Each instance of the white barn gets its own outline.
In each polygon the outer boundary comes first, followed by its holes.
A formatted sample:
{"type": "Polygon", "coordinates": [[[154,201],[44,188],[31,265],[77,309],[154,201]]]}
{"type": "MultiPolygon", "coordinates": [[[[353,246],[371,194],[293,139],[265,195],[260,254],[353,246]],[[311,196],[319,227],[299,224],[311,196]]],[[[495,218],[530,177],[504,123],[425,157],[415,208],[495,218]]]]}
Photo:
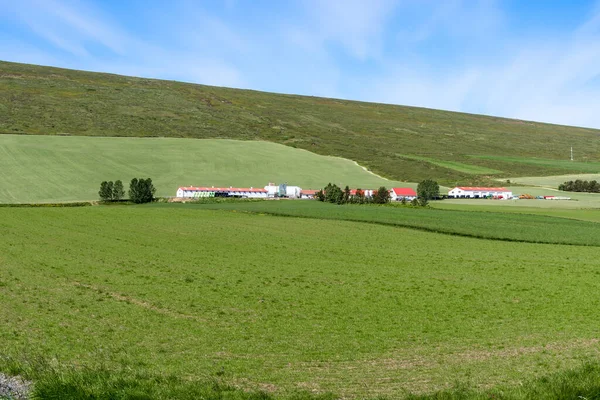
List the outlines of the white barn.
{"type": "Polygon", "coordinates": [[[510,199],[514,196],[511,191],[503,187],[456,187],[448,192],[448,198],[482,198],[491,197],[501,199],[510,199]]]}
{"type": "Polygon", "coordinates": [[[227,188],[213,187],[182,187],[178,188],[176,197],[181,198],[191,198],[214,197],[220,195],[235,197],[252,198],[267,198],[267,190],[260,188],[237,188],[231,187],[227,188]]]}

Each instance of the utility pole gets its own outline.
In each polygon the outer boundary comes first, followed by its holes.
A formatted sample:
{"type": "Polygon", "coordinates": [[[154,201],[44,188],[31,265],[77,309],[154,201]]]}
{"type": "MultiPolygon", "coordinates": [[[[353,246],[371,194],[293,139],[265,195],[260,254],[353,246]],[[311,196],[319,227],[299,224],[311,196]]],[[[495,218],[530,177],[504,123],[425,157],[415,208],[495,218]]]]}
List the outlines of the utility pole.
{"type": "Polygon", "coordinates": [[[570,160],[573,161],[573,148],[571,145],[570,156],[570,160]]]}

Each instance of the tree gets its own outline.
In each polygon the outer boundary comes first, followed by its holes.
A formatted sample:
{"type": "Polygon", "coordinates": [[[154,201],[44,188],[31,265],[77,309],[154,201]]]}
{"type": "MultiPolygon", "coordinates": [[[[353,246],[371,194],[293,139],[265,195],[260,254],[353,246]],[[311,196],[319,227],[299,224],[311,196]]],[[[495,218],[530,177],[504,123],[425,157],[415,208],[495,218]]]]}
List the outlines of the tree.
{"type": "Polygon", "coordinates": [[[112,192],[112,182],[110,182],[110,186],[109,187],[109,182],[105,181],[103,181],[102,183],[101,181],[100,189],[98,193],[101,201],[108,201],[112,200],[113,193],[112,192]]]}
{"type": "Polygon", "coordinates": [[[325,195],[323,191],[324,190],[318,190],[320,191],[316,192],[315,197],[318,201],[324,202],[325,200],[325,195]]]}
{"type": "Polygon", "coordinates": [[[419,199],[423,199],[427,201],[434,199],[439,197],[439,186],[437,182],[429,179],[423,181],[418,184],[417,189],[417,195],[419,199]]]}
{"type": "Polygon", "coordinates": [[[329,183],[325,188],[324,190],[325,196],[325,201],[328,202],[336,204],[342,204],[343,202],[343,191],[337,185],[329,183]]]}
{"type": "Polygon", "coordinates": [[[350,200],[351,191],[349,187],[350,186],[346,186],[343,192],[343,203],[348,203],[350,200]]]}
{"type": "Polygon", "coordinates": [[[383,186],[381,186],[377,191],[373,193],[373,202],[376,204],[384,204],[389,203],[390,199],[390,194],[387,188],[383,186]]]}
{"type": "Polygon", "coordinates": [[[365,195],[363,190],[359,188],[357,188],[355,192],[355,195],[353,196],[357,204],[364,204],[365,200],[365,195]]]}
{"type": "Polygon", "coordinates": [[[129,193],[129,197],[131,201],[138,204],[152,202],[154,198],[155,189],[150,178],[145,179],[141,178],[139,179],[133,178],[130,183],[129,193]]]}
{"type": "Polygon", "coordinates": [[[117,180],[116,182],[115,180],[112,190],[112,199],[115,200],[122,200],[125,194],[123,185],[121,180],[117,180]]]}

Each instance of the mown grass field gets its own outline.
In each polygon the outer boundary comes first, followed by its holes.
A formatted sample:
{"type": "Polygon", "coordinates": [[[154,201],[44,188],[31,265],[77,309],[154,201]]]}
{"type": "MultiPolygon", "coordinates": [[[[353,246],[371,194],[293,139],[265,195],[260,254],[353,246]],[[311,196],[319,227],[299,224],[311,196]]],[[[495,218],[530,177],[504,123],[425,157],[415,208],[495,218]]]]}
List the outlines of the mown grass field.
{"type": "Polygon", "coordinates": [[[485,167],[469,164],[453,161],[439,160],[428,157],[411,155],[400,155],[401,157],[410,159],[415,160],[428,162],[428,163],[460,172],[468,174],[476,174],[483,175],[496,174],[501,173],[501,171],[485,167]]]}
{"type": "Polygon", "coordinates": [[[312,97],[286,95],[86,72],[4,62],[0,63],[0,132],[21,134],[193,138],[219,138],[270,141],[308,150],[315,153],[342,157],[353,160],[390,179],[415,182],[432,177],[445,185],[490,183],[489,170],[501,171],[502,176],[539,176],[583,172],[578,164],[568,163],[569,149],[573,145],[578,159],[590,163],[584,168],[586,172],[593,165],[600,165],[599,131],[595,130],[419,108],[312,97]],[[524,162],[532,157],[550,160],[546,162],[524,162]],[[426,158],[437,161],[416,160],[414,156],[426,158]]]}
{"type": "Polygon", "coordinates": [[[526,185],[548,187],[557,188],[561,184],[568,181],[583,180],[591,181],[592,180],[600,181],[600,173],[593,173],[591,174],[572,174],[552,176],[524,177],[510,178],[511,182],[519,184],[526,185]]]}
{"type": "MultiPolygon", "coordinates": [[[[57,369],[67,365],[131,372],[134,376],[176,376],[189,384],[213,380],[245,389],[267,391],[278,397],[288,397],[297,391],[328,392],[347,398],[385,396],[399,398],[408,392],[425,393],[453,386],[457,381],[480,390],[498,385],[512,387],[527,379],[578,366],[598,357],[599,260],[597,247],[538,244],[476,239],[376,224],[322,218],[338,218],[337,210],[357,210],[377,223],[383,213],[397,213],[407,220],[411,211],[428,224],[425,214],[454,218],[450,211],[340,206],[323,207],[315,218],[294,218],[242,211],[246,207],[308,204],[298,212],[306,216],[316,203],[282,202],[235,203],[237,210],[211,209],[205,205],[104,206],[65,209],[33,208],[0,208],[0,354],[16,359],[44,357],[57,369]]],[[[572,242],[583,241],[582,231],[596,237],[597,224],[538,216],[526,216],[532,237],[555,242],[558,229],[572,242]]],[[[506,228],[501,218],[514,225],[510,214],[462,213],[462,223],[474,225],[478,217],[492,234],[506,228]]],[[[147,382],[156,389],[176,382],[157,378],[147,382]]],[[[520,227],[507,230],[515,239],[520,239],[520,227]]],[[[178,398],[174,396],[164,389],[160,398],[178,398]]]]}
{"type": "Polygon", "coordinates": [[[264,187],[268,182],[287,183],[309,189],[320,189],[330,182],[340,185],[367,188],[402,186],[416,187],[415,184],[388,181],[366,171],[352,161],[334,157],[320,156],[310,152],[264,141],[207,140],[153,138],[113,138],[0,135],[0,203],[50,202],[98,199],[100,181],[121,179],[126,186],[133,177],[151,177],[157,189],[157,196],[175,196],[178,186],[211,186],[264,187]]]}

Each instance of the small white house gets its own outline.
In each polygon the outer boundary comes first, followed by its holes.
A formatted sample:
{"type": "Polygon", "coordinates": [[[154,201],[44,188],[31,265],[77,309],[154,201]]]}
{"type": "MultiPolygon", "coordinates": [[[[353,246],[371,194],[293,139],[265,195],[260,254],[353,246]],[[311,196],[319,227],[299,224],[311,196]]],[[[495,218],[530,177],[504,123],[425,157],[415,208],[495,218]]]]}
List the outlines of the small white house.
{"type": "Polygon", "coordinates": [[[448,198],[484,198],[491,197],[499,199],[510,199],[513,197],[512,192],[507,189],[503,187],[456,187],[448,192],[448,198]]]}

